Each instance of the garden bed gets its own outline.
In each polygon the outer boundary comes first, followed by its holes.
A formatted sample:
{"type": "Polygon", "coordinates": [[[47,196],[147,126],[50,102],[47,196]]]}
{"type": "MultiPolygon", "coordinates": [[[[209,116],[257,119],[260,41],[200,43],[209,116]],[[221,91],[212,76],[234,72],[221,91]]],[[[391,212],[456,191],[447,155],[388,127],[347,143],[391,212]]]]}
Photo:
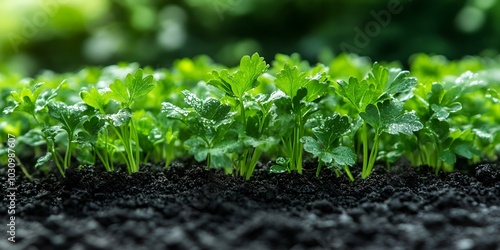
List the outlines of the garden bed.
{"type": "MultiPolygon", "coordinates": [[[[16,216],[16,242],[13,246],[6,240],[0,242],[0,249],[261,249],[500,249],[500,171],[497,163],[476,165],[470,173],[459,172],[434,174],[432,170],[423,169],[419,170],[405,166],[395,167],[389,172],[379,166],[370,177],[362,181],[358,168],[352,169],[356,179],[352,184],[346,176],[336,177],[333,171],[324,171],[319,178],[315,177],[315,163],[305,163],[305,174],[270,174],[268,168],[273,164],[259,165],[250,182],[215,170],[205,171],[200,164],[192,162],[174,162],[168,170],[150,165],[131,175],[121,172],[102,172],[102,168],[89,167],[80,170],[68,169],[65,179],[53,176],[32,182],[18,176],[16,216]]],[[[2,186],[7,181],[2,173],[2,186]]],[[[4,198],[2,207],[6,207],[4,198]]]]}

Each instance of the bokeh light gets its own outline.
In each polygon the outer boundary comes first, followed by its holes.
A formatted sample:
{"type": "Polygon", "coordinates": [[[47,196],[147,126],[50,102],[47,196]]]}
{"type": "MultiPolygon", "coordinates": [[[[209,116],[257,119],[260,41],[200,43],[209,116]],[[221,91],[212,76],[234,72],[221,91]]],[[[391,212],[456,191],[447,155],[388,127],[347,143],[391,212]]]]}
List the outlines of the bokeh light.
{"type": "Polygon", "coordinates": [[[350,44],[356,53],[378,60],[399,60],[404,62],[413,54],[422,52],[443,55],[452,59],[460,58],[466,55],[493,55],[498,53],[500,42],[500,2],[495,0],[397,1],[367,0],[353,1],[303,0],[277,1],[257,0],[253,1],[231,0],[176,0],[168,1],[142,0],[138,1],[94,0],[1,0],[0,5],[0,71],[15,71],[27,75],[37,74],[43,69],[49,69],[59,72],[78,70],[87,65],[108,65],[124,61],[159,67],[170,66],[175,59],[205,54],[222,64],[235,65],[242,55],[258,52],[267,58],[272,58],[277,53],[300,53],[304,58],[313,62],[341,53],[345,50],[342,44],[350,44]],[[386,16],[382,13],[390,13],[391,4],[396,4],[402,11],[386,16]],[[367,43],[355,47],[358,38],[363,35],[367,43]]]}

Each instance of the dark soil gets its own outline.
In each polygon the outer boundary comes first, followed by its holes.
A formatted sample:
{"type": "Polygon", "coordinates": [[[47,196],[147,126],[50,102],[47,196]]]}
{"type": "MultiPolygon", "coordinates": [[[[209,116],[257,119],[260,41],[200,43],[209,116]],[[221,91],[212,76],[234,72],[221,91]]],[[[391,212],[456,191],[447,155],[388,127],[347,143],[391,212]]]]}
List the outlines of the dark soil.
{"type": "MultiPolygon", "coordinates": [[[[215,171],[204,171],[201,166],[185,167],[177,163],[167,170],[149,170],[129,176],[124,173],[104,173],[93,168],[68,171],[64,181],[54,177],[37,181],[19,180],[16,213],[16,244],[8,243],[6,232],[0,243],[0,249],[134,249],[217,249],[387,249],[500,249],[500,171],[497,164],[485,164],[476,166],[470,175],[458,172],[435,175],[429,171],[404,167],[388,172],[380,168],[369,178],[350,183],[346,177],[337,178],[331,171],[324,171],[319,179],[315,177],[313,169],[304,174],[270,174],[262,167],[249,182],[215,171]]],[[[2,202],[2,218],[8,218],[6,213],[7,199],[4,195],[2,202]]],[[[2,174],[2,184],[7,180],[2,174]]]]}

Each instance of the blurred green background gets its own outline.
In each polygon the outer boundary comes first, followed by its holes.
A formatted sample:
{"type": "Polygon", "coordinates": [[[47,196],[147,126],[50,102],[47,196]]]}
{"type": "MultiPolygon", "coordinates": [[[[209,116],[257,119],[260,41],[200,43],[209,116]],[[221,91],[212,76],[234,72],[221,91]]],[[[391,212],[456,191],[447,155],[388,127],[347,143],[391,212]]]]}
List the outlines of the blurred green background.
{"type": "Polygon", "coordinates": [[[412,54],[420,52],[444,55],[452,60],[468,55],[496,55],[500,48],[500,1],[494,0],[412,0],[283,0],[279,1],[259,0],[187,0],[183,1],[137,0],[1,0],[0,5],[0,72],[11,71],[26,75],[35,75],[45,68],[59,72],[78,70],[87,65],[108,65],[123,61],[134,62],[155,67],[168,67],[175,59],[203,54],[207,54],[219,63],[231,66],[236,64],[242,55],[258,52],[269,60],[277,53],[299,52],[304,58],[313,62],[327,60],[346,49],[376,60],[398,60],[406,62],[412,54]]]}

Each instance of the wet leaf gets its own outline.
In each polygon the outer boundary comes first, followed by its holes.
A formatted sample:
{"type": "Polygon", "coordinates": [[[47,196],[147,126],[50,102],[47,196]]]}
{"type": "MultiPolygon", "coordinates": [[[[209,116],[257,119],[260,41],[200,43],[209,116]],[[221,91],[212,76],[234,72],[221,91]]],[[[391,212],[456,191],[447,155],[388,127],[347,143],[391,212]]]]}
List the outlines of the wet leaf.
{"type": "Polygon", "coordinates": [[[108,115],[108,118],[115,127],[119,127],[123,125],[128,123],[131,119],[132,115],[130,111],[130,109],[120,109],[118,113],[110,115],[108,115]]]}
{"type": "Polygon", "coordinates": [[[274,174],[278,174],[287,172],[288,168],[285,166],[278,165],[274,165],[270,167],[270,173],[274,174]]]}
{"type": "Polygon", "coordinates": [[[167,116],[166,117],[174,119],[182,120],[186,118],[190,112],[174,105],[174,104],[167,102],[163,102],[161,112],[165,114],[167,116]]]}
{"type": "Polygon", "coordinates": [[[58,120],[62,124],[62,128],[68,132],[68,134],[72,134],[80,123],[84,121],[88,117],[83,113],[87,111],[87,107],[84,103],[79,103],[69,106],[62,102],[50,102],[48,105],[48,115],[58,120]]]}
{"type": "Polygon", "coordinates": [[[377,104],[377,106],[372,104],[368,105],[365,112],[359,113],[362,119],[378,131],[378,133],[385,132],[396,135],[401,134],[412,135],[416,131],[421,130],[423,126],[418,119],[414,112],[406,112],[402,113],[403,109],[402,104],[395,100],[387,100],[377,104]]]}

